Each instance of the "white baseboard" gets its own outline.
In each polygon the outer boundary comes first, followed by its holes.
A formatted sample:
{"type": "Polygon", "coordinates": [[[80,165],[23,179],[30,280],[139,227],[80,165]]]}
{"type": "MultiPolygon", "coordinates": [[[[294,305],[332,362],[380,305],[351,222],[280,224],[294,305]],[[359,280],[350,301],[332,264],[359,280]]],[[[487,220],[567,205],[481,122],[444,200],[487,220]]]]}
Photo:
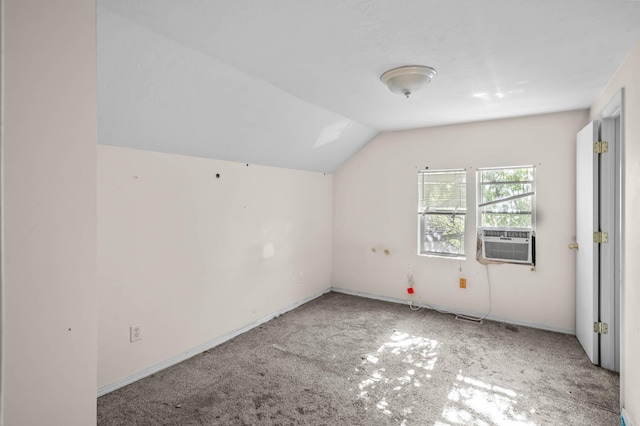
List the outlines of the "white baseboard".
{"type": "Polygon", "coordinates": [[[621,418],[621,422],[622,426],[638,426],[633,421],[627,412],[626,412],[624,407],[622,407],[620,416],[621,418]]]}
{"type": "Polygon", "coordinates": [[[174,356],[160,363],[140,371],[136,373],[99,388],[97,392],[98,397],[102,396],[139,380],[150,375],[165,369],[221,344],[266,322],[315,299],[331,291],[331,287],[293,304],[233,331],[206,342],[187,351],[174,356]]]}
{"type": "MultiPolygon", "coordinates": [[[[554,327],[542,324],[530,323],[498,316],[490,315],[485,319],[499,322],[528,327],[565,334],[575,335],[575,331],[554,327]]],[[[406,299],[402,299],[363,292],[346,289],[342,288],[332,287],[330,291],[366,298],[395,303],[404,304],[406,305],[410,302],[406,299]]],[[[460,314],[468,316],[483,317],[485,313],[453,309],[436,305],[414,302],[412,306],[442,311],[454,314],[460,314]]]]}

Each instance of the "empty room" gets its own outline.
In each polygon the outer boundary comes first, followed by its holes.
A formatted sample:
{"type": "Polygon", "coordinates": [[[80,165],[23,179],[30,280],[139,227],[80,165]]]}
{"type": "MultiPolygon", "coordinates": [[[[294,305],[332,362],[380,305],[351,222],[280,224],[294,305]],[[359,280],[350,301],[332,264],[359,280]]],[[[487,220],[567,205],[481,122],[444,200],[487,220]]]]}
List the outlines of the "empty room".
{"type": "Polygon", "coordinates": [[[640,425],[640,298],[636,211],[640,170],[640,0],[337,1],[1,0],[1,264],[0,425],[172,425],[640,425]]]}

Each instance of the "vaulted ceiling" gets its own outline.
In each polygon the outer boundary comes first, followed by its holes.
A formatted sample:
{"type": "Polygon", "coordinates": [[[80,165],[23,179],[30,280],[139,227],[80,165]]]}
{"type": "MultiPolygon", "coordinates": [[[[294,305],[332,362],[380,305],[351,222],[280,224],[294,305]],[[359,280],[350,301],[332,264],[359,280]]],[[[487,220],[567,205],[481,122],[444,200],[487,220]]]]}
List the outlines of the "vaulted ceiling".
{"type": "Polygon", "coordinates": [[[313,171],[333,172],[379,132],[578,109],[588,108],[640,37],[640,1],[564,0],[263,0],[98,0],[98,143],[313,171]],[[379,80],[381,74],[392,67],[415,64],[429,65],[438,71],[431,85],[407,98],[391,93],[379,80]]]}

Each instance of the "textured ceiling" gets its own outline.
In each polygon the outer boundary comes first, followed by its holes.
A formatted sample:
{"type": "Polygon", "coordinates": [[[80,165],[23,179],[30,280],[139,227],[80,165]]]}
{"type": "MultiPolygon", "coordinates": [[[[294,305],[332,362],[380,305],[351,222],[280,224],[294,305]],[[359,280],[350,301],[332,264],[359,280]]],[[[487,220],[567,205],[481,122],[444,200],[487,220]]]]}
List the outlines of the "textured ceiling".
{"type": "Polygon", "coordinates": [[[244,0],[98,0],[98,59],[99,139],[100,143],[318,171],[333,171],[380,131],[412,128],[585,108],[589,106],[640,38],[640,1],[564,0],[368,0],[266,1],[244,0]],[[378,78],[388,68],[409,64],[434,66],[438,73],[431,85],[407,99],[387,91],[378,78]]]}

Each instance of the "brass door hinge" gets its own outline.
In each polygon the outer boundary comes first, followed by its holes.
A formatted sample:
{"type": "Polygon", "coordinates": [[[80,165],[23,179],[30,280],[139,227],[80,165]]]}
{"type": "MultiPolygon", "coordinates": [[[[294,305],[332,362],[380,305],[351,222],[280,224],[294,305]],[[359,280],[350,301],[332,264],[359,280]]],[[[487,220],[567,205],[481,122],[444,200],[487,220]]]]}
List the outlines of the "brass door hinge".
{"type": "Polygon", "coordinates": [[[597,141],[599,142],[594,142],[594,153],[599,154],[605,153],[608,152],[608,142],[604,141],[597,141]]]}
{"type": "Polygon", "coordinates": [[[594,242],[599,244],[604,243],[608,243],[608,233],[606,232],[594,232],[593,235],[593,240],[594,242]]]}
{"type": "Polygon", "coordinates": [[[608,324],[601,322],[594,322],[594,332],[600,334],[607,334],[608,332],[608,324]]]}

